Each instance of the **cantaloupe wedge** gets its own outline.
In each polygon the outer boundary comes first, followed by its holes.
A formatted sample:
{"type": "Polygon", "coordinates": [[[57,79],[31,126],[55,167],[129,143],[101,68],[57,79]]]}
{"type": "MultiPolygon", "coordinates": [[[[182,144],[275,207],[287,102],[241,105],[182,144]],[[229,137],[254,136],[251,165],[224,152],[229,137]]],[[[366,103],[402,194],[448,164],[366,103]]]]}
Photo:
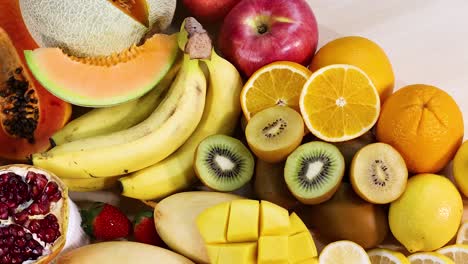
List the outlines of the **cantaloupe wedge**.
{"type": "Polygon", "coordinates": [[[165,75],[174,63],[179,52],[177,41],[177,35],[156,34],[139,47],[134,46],[124,52],[108,57],[100,57],[78,58],[66,55],[60,48],[40,48],[33,51],[25,51],[25,55],[28,66],[38,81],[50,92],[63,100],[76,105],[94,107],[101,107],[119,104],[140,97],[153,88],[165,75]]]}
{"type": "Polygon", "coordinates": [[[270,264],[317,264],[317,250],[311,234],[300,218],[293,212],[290,216],[287,210],[277,205],[267,201],[259,202],[255,200],[241,199],[223,203],[206,209],[197,216],[197,226],[206,245],[210,263],[247,263],[270,264]]]}

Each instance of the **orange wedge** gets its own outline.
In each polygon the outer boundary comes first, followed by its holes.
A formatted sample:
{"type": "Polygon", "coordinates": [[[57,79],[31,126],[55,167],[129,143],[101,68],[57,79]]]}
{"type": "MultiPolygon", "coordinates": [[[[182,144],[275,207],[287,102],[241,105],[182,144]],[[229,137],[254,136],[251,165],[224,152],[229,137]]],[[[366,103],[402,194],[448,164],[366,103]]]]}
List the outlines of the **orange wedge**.
{"type": "Polygon", "coordinates": [[[267,108],[277,105],[284,105],[292,108],[299,112],[299,98],[303,87],[311,73],[307,68],[297,63],[285,61],[278,61],[267,65],[261,68],[254,73],[245,84],[240,97],[242,109],[245,117],[248,121],[256,113],[267,108]]]}
{"type": "Polygon", "coordinates": [[[312,74],[304,85],[299,101],[300,109],[306,125],[313,135],[325,141],[332,142],[337,142],[350,140],[359,137],[371,129],[377,121],[380,111],[380,100],[377,90],[368,76],[360,69],[354,66],[341,64],[336,64],[321,68],[312,74]]]}

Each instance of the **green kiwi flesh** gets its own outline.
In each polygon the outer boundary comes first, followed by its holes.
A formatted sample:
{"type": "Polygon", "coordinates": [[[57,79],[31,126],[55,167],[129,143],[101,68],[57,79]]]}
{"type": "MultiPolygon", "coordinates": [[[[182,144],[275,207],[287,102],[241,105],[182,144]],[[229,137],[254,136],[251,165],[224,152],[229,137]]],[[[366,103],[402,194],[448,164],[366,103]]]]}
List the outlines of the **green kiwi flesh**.
{"type": "Polygon", "coordinates": [[[318,141],[313,141],[300,146],[287,158],[284,173],[285,180],[288,187],[292,194],[301,202],[305,204],[317,204],[325,201],[331,198],[338,188],[344,175],[345,165],[344,157],[336,146],[329,143],[318,141]]]}
{"type": "Polygon", "coordinates": [[[250,181],[254,172],[254,158],[246,146],[240,140],[224,135],[213,135],[204,139],[199,145],[196,150],[194,163],[195,171],[200,180],[208,187],[214,190],[229,192],[240,188],[250,181]]]}

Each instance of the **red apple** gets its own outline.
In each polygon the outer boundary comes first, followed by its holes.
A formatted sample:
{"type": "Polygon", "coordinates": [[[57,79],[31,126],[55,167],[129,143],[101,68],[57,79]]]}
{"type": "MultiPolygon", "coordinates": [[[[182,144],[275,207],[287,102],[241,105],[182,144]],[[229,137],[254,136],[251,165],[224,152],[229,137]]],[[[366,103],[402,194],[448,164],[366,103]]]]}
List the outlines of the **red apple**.
{"type": "Polygon", "coordinates": [[[296,62],[307,66],[316,51],[318,39],[318,29],[315,17],[311,8],[305,0],[242,0],[228,13],[221,27],[218,41],[220,52],[229,60],[247,77],[263,66],[272,62],[283,60],[296,62]]]}
{"type": "Polygon", "coordinates": [[[183,0],[183,4],[189,11],[193,16],[202,22],[216,22],[222,20],[228,13],[240,0],[183,0]]]}

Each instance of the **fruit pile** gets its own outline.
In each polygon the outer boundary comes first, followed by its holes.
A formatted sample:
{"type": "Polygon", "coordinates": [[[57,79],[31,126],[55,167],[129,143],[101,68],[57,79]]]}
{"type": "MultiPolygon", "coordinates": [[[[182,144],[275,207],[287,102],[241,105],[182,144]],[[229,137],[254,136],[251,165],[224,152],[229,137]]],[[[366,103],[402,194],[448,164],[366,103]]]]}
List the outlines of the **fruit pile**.
{"type": "Polygon", "coordinates": [[[53,259],[57,264],[88,263],[166,263],[273,264],[277,263],[368,264],[468,264],[468,217],[464,215],[464,200],[468,195],[468,142],[463,144],[464,130],[463,116],[454,99],[442,89],[427,84],[412,84],[394,91],[394,73],[389,58],[378,44],[364,37],[348,36],[333,40],[318,49],[318,26],[313,11],[305,0],[184,0],[178,11],[191,13],[177,22],[175,0],[74,1],[70,0],[36,1],[14,0],[0,4],[0,77],[0,163],[10,164],[0,168],[0,263],[47,263],[53,259]],[[150,206],[135,216],[124,209],[102,202],[81,205],[81,225],[94,243],[71,250],[62,250],[67,240],[69,192],[90,192],[103,190],[114,192],[133,202],[133,206],[150,206]],[[443,175],[443,168],[453,168],[453,179],[443,175]]]}

